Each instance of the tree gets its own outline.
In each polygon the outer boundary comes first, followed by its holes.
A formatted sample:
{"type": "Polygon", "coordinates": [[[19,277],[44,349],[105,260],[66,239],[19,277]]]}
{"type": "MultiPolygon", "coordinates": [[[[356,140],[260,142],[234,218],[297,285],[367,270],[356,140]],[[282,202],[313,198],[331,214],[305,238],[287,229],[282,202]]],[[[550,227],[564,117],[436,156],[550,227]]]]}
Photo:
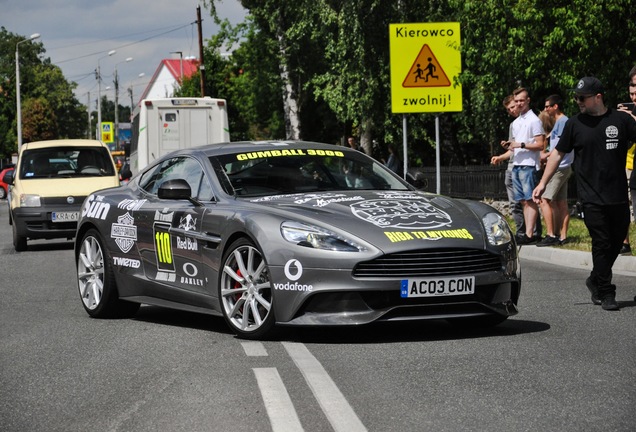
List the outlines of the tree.
{"type": "MultiPolygon", "coordinates": [[[[76,84],[66,81],[59,67],[51,64],[50,59],[44,57],[45,51],[42,43],[32,42],[20,44],[19,58],[20,62],[20,87],[23,128],[23,139],[30,141],[55,138],[78,138],[84,135],[84,127],[85,109],[72,94],[76,84]]],[[[1,26],[0,31],[0,110],[0,159],[6,159],[17,150],[17,128],[15,58],[16,44],[27,37],[8,32],[5,28],[1,26]]]]}
{"type": "Polygon", "coordinates": [[[50,103],[45,98],[29,98],[22,104],[23,112],[23,142],[26,143],[35,141],[59,139],[59,126],[57,120],[50,103]]]}
{"type": "MultiPolygon", "coordinates": [[[[609,107],[624,99],[627,73],[634,63],[636,44],[636,18],[629,0],[556,0],[548,3],[531,0],[324,0],[290,2],[243,0],[242,4],[250,11],[249,31],[229,60],[224,89],[230,107],[239,105],[242,129],[252,131],[255,125],[262,125],[260,106],[269,106],[269,112],[278,112],[278,101],[287,100],[283,88],[289,84],[299,108],[300,137],[335,143],[339,138],[352,133],[361,137],[368,150],[372,141],[398,144],[402,138],[401,117],[391,114],[388,26],[393,23],[457,21],[461,27],[463,113],[440,113],[442,165],[488,164],[491,154],[499,149],[497,142],[506,137],[510,119],[501,105],[502,99],[520,84],[529,89],[535,111],[542,109],[544,98],[558,92],[566,98],[566,113],[573,115],[579,110],[567,96],[582,75],[596,75],[606,86],[609,107]],[[287,75],[280,76],[280,61],[285,63],[287,75]],[[259,77],[266,77],[277,83],[274,88],[259,77]]],[[[412,164],[433,165],[434,156],[434,114],[413,114],[409,116],[409,156],[412,164]]]]}

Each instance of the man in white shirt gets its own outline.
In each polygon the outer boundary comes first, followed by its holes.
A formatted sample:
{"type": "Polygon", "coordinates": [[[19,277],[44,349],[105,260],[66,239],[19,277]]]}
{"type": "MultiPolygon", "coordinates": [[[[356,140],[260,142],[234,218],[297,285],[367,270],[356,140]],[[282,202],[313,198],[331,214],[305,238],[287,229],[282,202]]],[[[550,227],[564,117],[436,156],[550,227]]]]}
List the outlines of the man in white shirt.
{"type": "Polygon", "coordinates": [[[545,140],[545,135],[542,124],[538,117],[530,108],[530,98],[526,88],[519,88],[512,92],[520,114],[514,121],[512,125],[513,140],[509,143],[509,149],[514,150],[512,175],[515,199],[521,202],[523,206],[525,227],[526,231],[524,236],[518,238],[517,243],[523,245],[536,243],[541,238],[533,237],[536,220],[539,213],[538,205],[532,200],[532,193],[538,182],[537,175],[540,162],[540,151],[544,150],[545,140]]]}

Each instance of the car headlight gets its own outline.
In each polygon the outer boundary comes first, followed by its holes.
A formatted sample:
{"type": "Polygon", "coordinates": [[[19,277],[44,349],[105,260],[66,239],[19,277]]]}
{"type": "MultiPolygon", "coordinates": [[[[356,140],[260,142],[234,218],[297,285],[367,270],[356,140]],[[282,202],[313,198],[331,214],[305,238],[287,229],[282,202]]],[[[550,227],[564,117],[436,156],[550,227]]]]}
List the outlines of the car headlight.
{"type": "Polygon", "coordinates": [[[512,233],[506,220],[500,215],[496,213],[488,213],[481,219],[484,226],[487,237],[490,244],[495,246],[504,244],[510,242],[512,238],[512,233]]]}
{"type": "Polygon", "coordinates": [[[21,194],[20,197],[20,207],[40,207],[41,205],[40,195],[29,194],[21,194]]]}
{"type": "Polygon", "coordinates": [[[311,225],[292,221],[286,221],[281,226],[281,235],[288,241],[297,245],[319,249],[336,251],[357,252],[365,250],[366,248],[329,230],[311,225]]]}

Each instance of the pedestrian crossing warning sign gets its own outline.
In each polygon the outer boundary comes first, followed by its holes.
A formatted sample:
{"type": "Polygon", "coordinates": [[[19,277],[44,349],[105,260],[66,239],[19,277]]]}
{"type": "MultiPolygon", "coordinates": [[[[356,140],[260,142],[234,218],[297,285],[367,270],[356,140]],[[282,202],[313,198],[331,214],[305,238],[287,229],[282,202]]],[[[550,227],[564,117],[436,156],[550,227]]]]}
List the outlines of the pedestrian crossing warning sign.
{"type": "Polygon", "coordinates": [[[451,83],[443,69],[428,45],[424,44],[418,55],[405,78],[402,85],[404,87],[441,87],[450,86],[451,83]]]}
{"type": "Polygon", "coordinates": [[[109,143],[113,143],[114,141],[114,123],[112,122],[102,122],[101,127],[101,141],[108,144],[109,143]]]}
{"type": "Polygon", "coordinates": [[[437,113],[462,111],[462,88],[460,80],[461,68],[461,51],[460,24],[456,22],[439,22],[435,23],[401,23],[389,25],[390,60],[391,106],[392,113],[437,113]]]}

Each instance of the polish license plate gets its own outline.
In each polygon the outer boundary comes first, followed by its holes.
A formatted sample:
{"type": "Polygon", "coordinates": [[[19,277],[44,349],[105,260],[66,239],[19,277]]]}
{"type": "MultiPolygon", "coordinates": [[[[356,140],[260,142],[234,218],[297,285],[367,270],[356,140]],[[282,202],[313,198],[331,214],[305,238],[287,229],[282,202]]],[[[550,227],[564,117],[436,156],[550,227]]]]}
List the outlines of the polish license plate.
{"type": "Polygon", "coordinates": [[[52,222],[71,222],[78,221],[79,219],[79,212],[52,212],[52,222]]]}
{"type": "Polygon", "coordinates": [[[475,280],[474,276],[465,276],[463,277],[431,278],[419,279],[405,279],[401,281],[400,297],[404,298],[429,297],[465,295],[474,294],[475,290],[475,280]]]}

